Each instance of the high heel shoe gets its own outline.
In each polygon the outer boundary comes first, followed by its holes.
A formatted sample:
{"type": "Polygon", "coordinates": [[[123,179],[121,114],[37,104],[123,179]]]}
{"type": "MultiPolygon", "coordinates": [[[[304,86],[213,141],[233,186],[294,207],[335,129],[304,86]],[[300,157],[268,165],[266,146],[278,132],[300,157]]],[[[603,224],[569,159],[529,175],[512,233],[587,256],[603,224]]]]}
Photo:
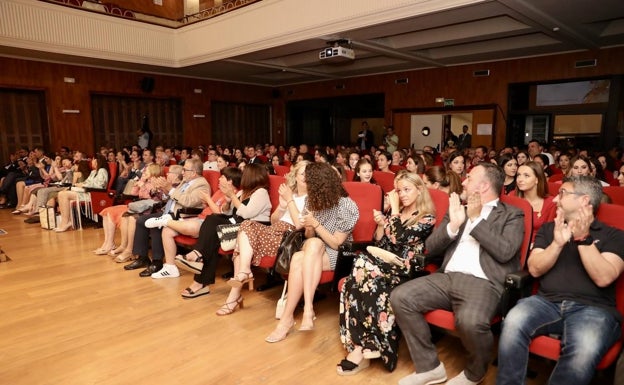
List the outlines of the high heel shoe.
{"type": "Polygon", "coordinates": [[[240,296],[235,300],[230,302],[227,302],[223,305],[217,310],[216,315],[221,316],[229,315],[236,311],[236,308],[240,306],[240,309],[243,309],[243,298],[244,297],[240,296]]]}
{"type": "Polygon", "coordinates": [[[103,248],[101,247],[93,251],[95,255],[105,255],[109,254],[111,250],[115,248],[115,245],[114,245],[109,249],[103,248]]]}
{"type": "Polygon", "coordinates": [[[299,329],[297,330],[302,331],[310,331],[314,329],[314,322],[316,319],[315,313],[313,311],[312,313],[312,317],[307,317],[307,315],[305,311],[304,312],[302,319],[302,323],[299,329]],[[309,319],[309,322],[305,322],[308,321],[309,319]]]}
{"type": "Polygon", "coordinates": [[[281,323],[277,326],[271,334],[265,338],[265,341],[269,343],[276,343],[281,341],[285,339],[292,330],[296,323],[293,321],[288,327],[284,326],[281,325],[281,323]]]}
{"type": "Polygon", "coordinates": [[[71,225],[73,224],[69,223],[65,226],[59,226],[54,229],[55,232],[64,232],[68,230],[73,226],[71,225]]]}
{"type": "Polygon", "coordinates": [[[249,286],[249,290],[253,292],[253,285],[254,277],[252,273],[250,272],[239,272],[232,278],[227,282],[230,287],[237,288],[242,288],[246,282],[249,286]],[[244,277],[241,281],[240,276],[244,276],[244,277]]]}
{"type": "Polygon", "coordinates": [[[115,246],[108,252],[108,256],[115,257],[123,252],[124,249],[125,251],[125,246],[124,248],[115,246]]]}
{"type": "Polygon", "coordinates": [[[137,259],[136,256],[131,253],[126,253],[125,255],[122,251],[122,253],[116,256],[113,260],[117,263],[123,263],[136,260],[137,259]]]}

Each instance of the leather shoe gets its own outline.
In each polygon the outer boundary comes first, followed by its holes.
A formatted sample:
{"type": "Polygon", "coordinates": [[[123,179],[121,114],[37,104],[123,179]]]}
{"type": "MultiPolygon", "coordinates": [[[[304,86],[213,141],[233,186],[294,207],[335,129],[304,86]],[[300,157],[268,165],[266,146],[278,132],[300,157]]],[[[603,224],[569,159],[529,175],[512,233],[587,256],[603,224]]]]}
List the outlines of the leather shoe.
{"type": "Polygon", "coordinates": [[[148,257],[140,257],[137,259],[129,264],[124,266],[125,271],[126,270],[133,270],[145,267],[149,265],[150,261],[148,257]]]}
{"type": "Polygon", "coordinates": [[[158,263],[159,262],[152,262],[148,267],[139,274],[140,277],[151,277],[152,274],[157,272],[161,270],[163,266],[162,262],[158,263]]]}

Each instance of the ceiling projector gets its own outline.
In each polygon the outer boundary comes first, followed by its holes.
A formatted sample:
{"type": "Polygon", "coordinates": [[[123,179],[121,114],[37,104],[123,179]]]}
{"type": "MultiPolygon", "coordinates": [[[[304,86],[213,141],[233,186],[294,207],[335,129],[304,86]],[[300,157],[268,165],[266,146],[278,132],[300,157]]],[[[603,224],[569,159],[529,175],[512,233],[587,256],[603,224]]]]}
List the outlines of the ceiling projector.
{"type": "Polygon", "coordinates": [[[343,47],[338,45],[338,46],[329,47],[319,52],[319,60],[325,60],[333,62],[341,62],[353,60],[355,59],[355,55],[354,50],[349,48],[343,47]]]}

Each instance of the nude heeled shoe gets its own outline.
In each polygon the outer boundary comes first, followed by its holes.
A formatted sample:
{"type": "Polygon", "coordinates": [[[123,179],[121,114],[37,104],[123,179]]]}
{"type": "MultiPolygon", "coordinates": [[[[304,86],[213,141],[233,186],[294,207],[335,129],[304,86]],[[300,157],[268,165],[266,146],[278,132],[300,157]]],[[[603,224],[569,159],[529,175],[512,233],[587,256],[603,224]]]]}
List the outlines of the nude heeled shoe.
{"type": "Polygon", "coordinates": [[[71,225],[73,224],[69,223],[67,225],[62,227],[60,226],[57,227],[53,230],[58,233],[67,231],[68,230],[73,226],[71,225]]]}

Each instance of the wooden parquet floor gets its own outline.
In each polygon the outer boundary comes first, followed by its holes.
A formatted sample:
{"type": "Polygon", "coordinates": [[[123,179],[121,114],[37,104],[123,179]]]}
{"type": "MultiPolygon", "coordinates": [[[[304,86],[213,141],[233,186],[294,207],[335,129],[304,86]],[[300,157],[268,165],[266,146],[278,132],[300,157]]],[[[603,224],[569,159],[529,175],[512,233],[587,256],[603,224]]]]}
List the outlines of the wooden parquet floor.
{"type": "MultiPolygon", "coordinates": [[[[406,345],[401,346],[398,368],[389,374],[379,362],[373,362],[370,368],[356,376],[338,377],[334,366],[346,355],[338,337],[338,295],[332,292],[315,306],[318,319],[312,332],[295,332],[278,344],[269,344],[263,341],[275,326],[274,307],[281,291],[277,288],[264,292],[244,292],[245,308],[229,316],[219,317],[214,313],[224,300],[229,288],[221,277],[211,288],[211,294],[191,300],[182,300],[178,293],[187,286],[193,276],[183,271],[181,278],[158,280],[138,277],[138,271],[126,271],[107,256],[96,256],[92,252],[103,240],[102,230],[93,228],[57,233],[23,222],[24,216],[12,216],[9,210],[0,210],[0,227],[8,232],[0,237],[0,245],[13,261],[0,264],[0,385],[167,384],[396,384],[400,378],[413,371],[406,345]]],[[[436,345],[451,377],[463,369],[465,353],[457,337],[445,336],[436,345]]],[[[494,384],[496,368],[492,365],[483,384],[494,384]]],[[[545,383],[547,372],[529,383],[545,383]]],[[[220,274],[228,269],[228,261],[220,262],[220,274]]],[[[602,376],[596,383],[611,383],[609,377],[602,376]]],[[[264,281],[258,272],[256,285],[264,281]]]]}

